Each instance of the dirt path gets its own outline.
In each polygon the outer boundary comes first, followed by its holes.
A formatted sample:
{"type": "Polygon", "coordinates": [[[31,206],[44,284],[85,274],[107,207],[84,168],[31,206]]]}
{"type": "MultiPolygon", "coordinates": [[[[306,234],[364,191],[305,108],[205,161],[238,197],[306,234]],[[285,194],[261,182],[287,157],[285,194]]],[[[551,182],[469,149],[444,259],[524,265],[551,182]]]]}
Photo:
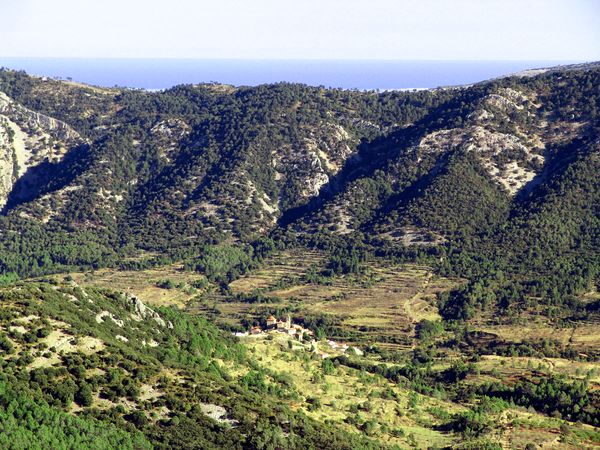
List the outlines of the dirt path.
{"type": "Polygon", "coordinates": [[[501,436],[500,443],[503,449],[509,450],[513,448],[512,443],[512,434],[514,431],[514,427],[511,422],[508,418],[508,411],[504,411],[497,420],[502,427],[502,432],[501,436]]]}
{"type": "Polygon", "coordinates": [[[414,310],[413,307],[415,305],[420,301],[426,301],[422,299],[423,293],[429,285],[432,278],[434,274],[428,273],[422,283],[417,293],[409,299],[404,302],[403,306],[406,316],[410,319],[412,323],[416,323],[423,319],[426,314],[414,310]]]}

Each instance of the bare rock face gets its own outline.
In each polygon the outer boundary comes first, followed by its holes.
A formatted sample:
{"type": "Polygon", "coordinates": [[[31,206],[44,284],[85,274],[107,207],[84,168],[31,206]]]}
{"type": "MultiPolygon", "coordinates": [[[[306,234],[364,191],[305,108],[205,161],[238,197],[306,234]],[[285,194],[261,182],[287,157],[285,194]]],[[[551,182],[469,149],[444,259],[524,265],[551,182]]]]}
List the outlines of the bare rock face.
{"type": "Polygon", "coordinates": [[[178,118],[170,118],[157,122],[150,131],[156,143],[160,149],[160,156],[164,161],[168,163],[172,162],[173,156],[176,153],[179,142],[189,135],[191,128],[186,122],[178,118]]]}
{"type": "Polygon", "coordinates": [[[492,179],[501,185],[512,196],[516,195],[526,184],[533,180],[543,165],[545,148],[539,135],[532,134],[526,135],[517,132],[513,134],[497,131],[492,120],[512,114],[532,115],[528,108],[535,108],[535,104],[522,93],[512,89],[506,88],[497,93],[491,94],[481,99],[477,109],[468,118],[470,123],[463,127],[436,131],[423,137],[415,148],[420,159],[423,155],[439,153],[459,148],[475,153],[479,158],[492,179]]]}
{"type": "MultiPolygon", "coordinates": [[[[344,166],[347,160],[355,154],[359,141],[352,131],[332,120],[322,120],[315,127],[303,126],[298,135],[288,141],[279,142],[275,145],[268,141],[258,141],[252,144],[255,148],[249,155],[266,154],[268,167],[264,171],[269,174],[271,186],[276,188],[266,192],[264,184],[256,175],[256,160],[254,156],[240,159],[233,168],[226,184],[216,180],[212,181],[211,189],[203,189],[196,199],[197,178],[188,177],[182,185],[181,192],[191,192],[186,198],[188,205],[184,215],[194,215],[205,220],[207,230],[213,228],[216,221],[228,232],[232,232],[232,224],[239,220],[240,215],[247,217],[244,224],[255,232],[263,233],[270,229],[285,210],[304,204],[311,199],[319,195],[321,191],[344,166]]],[[[163,130],[166,125],[160,124],[163,130]]]]}
{"type": "Polygon", "coordinates": [[[27,170],[44,162],[57,163],[63,158],[70,148],[85,143],[78,133],[65,123],[39,113],[30,110],[16,103],[5,94],[0,91],[0,208],[5,206],[9,195],[17,180],[25,174],[27,170]]]}
{"type": "Polygon", "coordinates": [[[306,134],[299,146],[287,148],[274,154],[273,166],[280,171],[280,180],[293,177],[300,176],[303,187],[299,193],[301,199],[305,200],[318,195],[322,187],[329,182],[331,177],[335,175],[340,171],[347,159],[355,153],[358,142],[344,127],[335,123],[325,122],[313,129],[306,130],[306,134]]]}
{"type": "Polygon", "coordinates": [[[434,132],[424,137],[418,145],[418,151],[423,154],[441,152],[461,148],[476,154],[479,158],[492,179],[501,184],[510,195],[514,195],[536,176],[536,170],[542,167],[544,160],[544,146],[534,146],[515,135],[498,132],[478,125],[471,127],[434,132]]]}
{"type": "Polygon", "coordinates": [[[6,202],[6,198],[18,176],[19,168],[17,152],[14,147],[15,133],[9,121],[4,117],[0,117],[0,206],[4,206],[6,202]]]}
{"type": "MultiPolygon", "coordinates": [[[[544,165],[546,150],[543,125],[537,114],[538,105],[535,95],[508,88],[503,88],[480,98],[474,105],[474,109],[460,126],[438,129],[416,138],[396,162],[392,162],[378,175],[395,188],[397,182],[394,173],[402,173],[401,168],[409,164],[423,175],[435,177],[443,167],[446,160],[444,156],[458,152],[473,155],[494,182],[501,186],[508,197],[514,197],[541,173],[544,165]],[[530,127],[520,128],[521,119],[527,119],[530,127]],[[511,126],[500,126],[508,122],[511,126]]],[[[358,178],[347,186],[345,190],[329,201],[311,223],[314,231],[317,227],[342,235],[355,231],[367,215],[361,217],[373,202],[373,190],[367,179],[358,178]]],[[[445,237],[420,224],[400,221],[382,226],[382,237],[402,243],[406,246],[425,245],[437,245],[445,241],[445,237]]],[[[315,186],[317,191],[321,186],[305,183],[305,190],[315,186]]],[[[329,167],[315,163],[317,169],[329,167]]],[[[325,169],[320,173],[329,174],[325,169]]]]}
{"type": "Polygon", "coordinates": [[[134,309],[134,313],[132,313],[132,319],[139,321],[149,319],[153,319],[159,326],[164,327],[171,329],[173,328],[173,324],[164,320],[158,313],[143,303],[143,301],[135,296],[128,293],[126,297],[134,309]]]}

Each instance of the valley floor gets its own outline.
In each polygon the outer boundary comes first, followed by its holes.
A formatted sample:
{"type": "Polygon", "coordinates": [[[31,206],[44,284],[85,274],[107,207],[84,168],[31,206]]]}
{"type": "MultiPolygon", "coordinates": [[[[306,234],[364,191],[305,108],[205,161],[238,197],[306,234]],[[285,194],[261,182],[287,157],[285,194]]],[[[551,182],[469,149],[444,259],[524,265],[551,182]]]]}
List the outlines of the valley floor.
{"type": "Polygon", "coordinates": [[[463,282],[437,276],[424,266],[374,261],[358,274],[322,278],[314,277],[325,266],[325,253],[296,249],[274,253],[258,268],[230,283],[226,294],[202,275],[187,271],[178,264],[144,271],[120,271],[108,269],[69,275],[75,282],[83,286],[108,288],[132,293],[153,305],[173,305],[192,314],[205,316],[231,331],[245,331],[253,324],[264,325],[267,316],[287,314],[318,334],[318,351],[300,340],[281,333],[241,337],[240,341],[251,353],[267,376],[284,383],[291,392],[286,401],[290,408],[302,411],[314,419],[357,434],[375,437],[387,444],[418,448],[525,448],[527,444],[536,444],[538,448],[594,448],[600,446],[600,431],[589,425],[562,420],[559,413],[550,414],[497,391],[488,401],[481,393],[484,386],[534,386],[546,379],[585,383],[592,409],[597,408],[600,391],[599,335],[596,323],[558,324],[531,310],[518,317],[504,318],[480,316],[459,328],[442,328],[436,304],[436,294],[463,282]],[[329,339],[362,349],[359,355],[328,344],[329,339]],[[429,335],[421,330],[433,326],[429,335]]]}

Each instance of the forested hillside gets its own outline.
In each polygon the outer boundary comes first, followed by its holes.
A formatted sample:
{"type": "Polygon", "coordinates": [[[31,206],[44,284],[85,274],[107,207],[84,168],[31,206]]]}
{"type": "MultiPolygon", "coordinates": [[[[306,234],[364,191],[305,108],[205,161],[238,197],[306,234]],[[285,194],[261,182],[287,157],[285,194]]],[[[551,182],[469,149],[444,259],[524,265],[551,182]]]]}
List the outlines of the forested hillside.
{"type": "MultiPolygon", "coordinates": [[[[500,284],[527,296],[560,302],[595,283],[598,268],[598,184],[594,176],[598,162],[598,113],[600,69],[594,64],[553,69],[535,76],[515,76],[484,82],[470,87],[412,92],[358,92],[282,84],[243,88],[213,84],[179,86],[160,92],[99,88],[39,78],[7,70],[0,72],[0,89],[3,93],[2,134],[5,201],[0,257],[1,271],[23,276],[56,271],[66,267],[95,267],[118,264],[122,257],[146,250],[177,258],[194,256],[203,245],[226,241],[244,243],[271,236],[281,245],[296,239],[313,244],[340,240],[399,255],[427,254],[441,261],[442,273],[482,279],[482,286],[495,286],[497,273],[502,272],[500,284]]],[[[485,293],[463,299],[460,294],[451,300],[462,308],[447,307],[449,316],[466,315],[464,304],[487,303],[485,293]]]]}
{"type": "Polygon", "coordinates": [[[161,92],[89,86],[0,69],[0,448],[248,448],[252,449],[459,448],[466,449],[535,448],[534,441],[571,449],[598,446],[600,283],[600,64],[561,67],[486,81],[470,86],[419,91],[361,92],[284,83],[249,87],[208,84],[177,86],[161,92]],[[270,315],[294,317],[294,326],[266,331],[270,315]]]}
{"type": "Polygon", "coordinates": [[[289,448],[382,448],[377,443],[324,425],[282,405],[280,399],[298,395],[284,378],[273,372],[260,369],[242,346],[203,319],[170,309],[155,311],[136,298],[109,291],[82,289],[73,282],[61,283],[21,283],[1,291],[0,349],[2,353],[0,383],[0,444],[4,448],[59,448],[138,449],[161,448],[277,448],[284,440],[289,448]],[[76,419],[64,412],[79,413],[76,419]]]}

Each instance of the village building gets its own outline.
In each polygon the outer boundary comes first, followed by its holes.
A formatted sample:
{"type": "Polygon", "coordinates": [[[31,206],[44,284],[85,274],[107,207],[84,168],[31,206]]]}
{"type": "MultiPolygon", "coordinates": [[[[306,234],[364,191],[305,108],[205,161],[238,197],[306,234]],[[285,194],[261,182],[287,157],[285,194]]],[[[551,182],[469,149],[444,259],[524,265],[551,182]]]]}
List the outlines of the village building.
{"type": "MultiPolygon", "coordinates": [[[[293,324],[289,313],[285,320],[277,319],[274,315],[269,315],[266,320],[267,329],[263,330],[260,326],[252,326],[248,332],[244,333],[234,333],[238,337],[251,335],[252,336],[266,335],[266,332],[273,333],[281,333],[290,337],[298,340],[304,344],[301,348],[305,348],[306,350],[321,356],[324,359],[331,357],[330,354],[319,350],[320,345],[315,338],[315,334],[312,330],[305,328],[299,324],[293,324]]],[[[326,342],[327,346],[332,350],[344,353],[352,353],[358,356],[364,355],[363,351],[356,347],[342,342],[338,342],[328,339],[326,342]]]]}
{"type": "Polygon", "coordinates": [[[291,328],[292,328],[291,319],[290,315],[288,315],[285,321],[278,321],[276,325],[277,329],[282,330],[287,330],[291,328]]]}

